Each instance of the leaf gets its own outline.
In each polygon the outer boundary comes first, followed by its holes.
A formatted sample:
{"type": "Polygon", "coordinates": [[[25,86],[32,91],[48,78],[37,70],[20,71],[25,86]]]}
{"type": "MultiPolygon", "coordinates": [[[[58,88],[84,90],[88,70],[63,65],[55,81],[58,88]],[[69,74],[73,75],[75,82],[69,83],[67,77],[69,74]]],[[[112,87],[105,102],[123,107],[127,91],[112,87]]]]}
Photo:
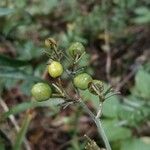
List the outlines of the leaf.
{"type": "Polygon", "coordinates": [[[135,78],[135,88],[133,92],[138,96],[146,99],[150,99],[150,74],[147,72],[141,69],[141,70],[138,71],[135,78]]]}
{"type": "Polygon", "coordinates": [[[8,15],[14,12],[14,9],[6,8],[0,8],[0,17],[7,15],[8,15]]]}
{"type": "Polygon", "coordinates": [[[118,115],[118,114],[120,106],[119,100],[117,96],[113,96],[109,98],[103,103],[103,105],[102,112],[104,116],[109,117],[111,118],[119,116],[118,115]]]}
{"type": "Polygon", "coordinates": [[[43,80],[38,77],[36,77],[32,75],[30,75],[23,71],[15,68],[7,67],[0,67],[0,77],[7,78],[18,79],[22,79],[25,80],[23,79],[29,80],[36,81],[40,81],[43,80]]]}
{"type": "Polygon", "coordinates": [[[148,8],[146,7],[142,7],[144,6],[137,8],[136,7],[135,12],[137,16],[134,18],[134,22],[136,23],[140,23],[138,24],[142,23],[140,24],[145,23],[146,23],[150,22],[150,12],[148,8]]]}
{"type": "Polygon", "coordinates": [[[31,15],[40,14],[46,14],[46,15],[52,12],[53,9],[57,6],[58,6],[58,0],[49,0],[51,1],[47,0],[41,0],[43,1],[38,1],[33,5],[29,6],[28,11],[31,15]]]}
{"type": "Polygon", "coordinates": [[[138,24],[140,24],[149,23],[150,21],[150,13],[147,14],[138,16],[135,18],[134,17],[134,22],[138,24]]]}
{"type": "Polygon", "coordinates": [[[100,108],[99,107],[99,100],[98,96],[95,95],[89,92],[89,90],[83,90],[85,91],[81,90],[80,89],[80,93],[84,100],[88,100],[92,101],[93,104],[96,109],[100,108]]]}
{"type": "Polygon", "coordinates": [[[121,150],[149,150],[150,148],[150,144],[145,143],[140,139],[129,139],[125,141],[124,141],[121,146],[121,150]]]}
{"type": "Polygon", "coordinates": [[[27,65],[29,65],[30,62],[27,60],[28,61],[24,60],[26,61],[14,59],[7,57],[3,55],[0,55],[0,66],[6,66],[15,67],[19,67],[27,65]]]}
{"type": "Polygon", "coordinates": [[[40,102],[33,101],[27,102],[22,103],[15,106],[10,109],[8,109],[10,110],[2,114],[2,118],[4,118],[4,119],[10,116],[10,115],[14,115],[21,112],[25,111],[25,110],[37,107],[46,107],[59,105],[65,102],[64,101],[64,100],[60,98],[50,98],[50,99],[46,101],[40,102]]]}
{"type": "Polygon", "coordinates": [[[104,127],[104,129],[109,140],[110,141],[122,140],[127,139],[130,137],[131,137],[131,131],[127,128],[119,126],[119,121],[115,120],[102,120],[102,123],[104,127]]]}
{"type": "Polygon", "coordinates": [[[149,9],[146,7],[142,7],[144,6],[140,7],[139,7],[135,9],[135,13],[138,14],[144,14],[149,13],[149,9]]]}
{"type": "Polygon", "coordinates": [[[20,130],[17,135],[13,150],[20,150],[21,146],[22,143],[25,137],[25,135],[27,131],[29,124],[32,118],[32,116],[28,115],[27,115],[20,130]]]}

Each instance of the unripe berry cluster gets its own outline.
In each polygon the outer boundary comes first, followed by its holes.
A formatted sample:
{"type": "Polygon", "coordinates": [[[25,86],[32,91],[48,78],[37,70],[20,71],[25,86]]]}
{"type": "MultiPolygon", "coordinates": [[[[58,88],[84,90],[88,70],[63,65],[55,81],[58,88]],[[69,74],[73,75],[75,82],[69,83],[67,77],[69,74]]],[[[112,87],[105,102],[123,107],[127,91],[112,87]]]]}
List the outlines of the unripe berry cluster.
{"type": "MultiPolygon", "coordinates": [[[[89,89],[90,92],[96,95],[100,95],[98,91],[103,90],[103,85],[101,81],[97,80],[93,80],[91,76],[88,74],[84,72],[85,73],[75,74],[73,77],[73,83],[75,87],[81,90],[84,90],[89,89]]],[[[60,54],[58,50],[57,52],[57,46],[56,41],[51,38],[49,38],[45,40],[45,43],[46,47],[53,49],[54,49],[54,53],[51,54],[54,55],[56,54],[56,57],[53,57],[58,59],[56,60],[50,59],[50,63],[48,65],[47,70],[50,77],[54,78],[58,78],[63,74],[64,70],[64,68],[60,61],[59,54],[60,54]]],[[[46,83],[36,83],[32,88],[31,93],[35,100],[39,101],[43,101],[49,99],[51,96],[52,98],[52,90],[51,86],[46,83]]],[[[79,60],[85,53],[85,49],[82,43],[76,42],[71,44],[67,51],[68,56],[72,59],[77,63],[79,60]]]]}

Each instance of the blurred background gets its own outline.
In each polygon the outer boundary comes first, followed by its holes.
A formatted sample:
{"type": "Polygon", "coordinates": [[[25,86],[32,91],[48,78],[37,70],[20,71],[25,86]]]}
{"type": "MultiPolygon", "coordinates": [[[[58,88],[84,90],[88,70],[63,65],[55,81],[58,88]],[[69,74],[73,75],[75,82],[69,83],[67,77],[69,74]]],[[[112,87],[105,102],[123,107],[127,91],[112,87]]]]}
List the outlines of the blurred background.
{"type": "MultiPolygon", "coordinates": [[[[150,150],[150,54],[150,0],[54,0],[1,0],[0,3],[0,103],[0,112],[6,111],[6,106],[10,108],[22,102],[29,101],[31,96],[30,91],[32,86],[42,75],[45,69],[48,58],[43,52],[45,48],[44,43],[45,38],[50,37],[54,38],[58,43],[61,50],[65,51],[71,43],[76,41],[81,42],[85,45],[87,53],[88,53],[80,63],[81,66],[87,66],[87,72],[109,85],[111,85],[117,90],[121,92],[121,95],[112,97],[104,103],[102,121],[113,150],[150,150]]],[[[63,110],[61,107],[53,107],[42,109],[36,109],[36,114],[29,127],[26,138],[32,150],[84,150],[88,140],[82,135],[86,134],[97,143],[100,147],[104,147],[104,143],[99,138],[96,128],[89,116],[78,106],[71,106],[63,110]]],[[[0,150],[11,150],[16,137],[16,132],[10,120],[0,123],[0,150]]],[[[86,99],[88,105],[93,111],[97,109],[97,97],[91,94],[87,91],[82,91],[83,98],[86,99]]],[[[25,113],[21,113],[15,116],[15,118],[18,124],[21,125],[25,113]]],[[[65,73],[62,78],[64,79],[64,87],[69,89],[68,82],[65,73]]],[[[63,61],[63,65],[68,66],[67,62],[63,61]]],[[[26,149],[23,144],[22,149],[26,149]]]]}

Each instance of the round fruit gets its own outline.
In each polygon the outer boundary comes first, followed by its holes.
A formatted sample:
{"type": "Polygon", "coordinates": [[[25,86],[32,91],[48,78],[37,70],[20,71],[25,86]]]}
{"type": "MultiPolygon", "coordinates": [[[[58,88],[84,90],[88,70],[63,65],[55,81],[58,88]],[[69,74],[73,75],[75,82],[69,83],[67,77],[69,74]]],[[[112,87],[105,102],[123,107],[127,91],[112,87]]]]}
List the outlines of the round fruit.
{"type": "Polygon", "coordinates": [[[50,98],[52,94],[52,92],[51,88],[48,84],[44,83],[38,83],[33,86],[31,91],[32,95],[35,99],[35,100],[40,101],[44,101],[50,98]]]}
{"type": "Polygon", "coordinates": [[[69,55],[73,56],[71,57],[76,57],[77,55],[81,56],[85,51],[85,49],[83,45],[79,42],[76,42],[72,44],[71,45],[68,50],[69,55]]]}
{"type": "Polygon", "coordinates": [[[51,77],[55,78],[61,76],[61,75],[63,72],[63,68],[60,62],[54,61],[52,61],[50,65],[48,67],[48,72],[51,77]]]}
{"type": "Polygon", "coordinates": [[[88,88],[90,92],[96,95],[98,95],[98,92],[100,95],[100,92],[101,94],[104,89],[104,86],[102,81],[98,80],[93,80],[93,81],[89,83],[88,88]]]}
{"type": "Polygon", "coordinates": [[[88,85],[91,81],[92,83],[92,78],[89,74],[85,73],[83,73],[78,75],[73,79],[75,80],[73,80],[75,87],[76,87],[82,90],[84,90],[88,88],[88,85]]]}

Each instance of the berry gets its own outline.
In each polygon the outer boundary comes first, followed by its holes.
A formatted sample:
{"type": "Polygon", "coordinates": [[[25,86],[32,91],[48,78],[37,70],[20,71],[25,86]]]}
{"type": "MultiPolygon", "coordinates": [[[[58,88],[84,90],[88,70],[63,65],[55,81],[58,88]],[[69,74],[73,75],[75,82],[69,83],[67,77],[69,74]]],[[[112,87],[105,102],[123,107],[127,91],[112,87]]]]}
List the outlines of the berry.
{"type": "Polygon", "coordinates": [[[31,91],[32,95],[35,99],[35,100],[40,101],[44,101],[50,98],[52,94],[52,92],[51,88],[48,84],[44,83],[38,83],[33,86],[31,91]]]}
{"type": "Polygon", "coordinates": [[[75,80],[73,80],[75,87],[76,87],[82,90],[84,90],[88,88],[88,85],[91,81],[92,83],[92,78],[89,74],[85,73],[83,73],[78,75],[73,79],[75,80]]]}
{"type": "Polygon", "coordinates": [[[63,72],[63,68],[60,62],[54,61],[52,61],[48,67],[48,72],[51,77],[55,78],[61,76],[63,72]]]}
{"type": "Polygon", "coordinates": [[[73,56],[71,57],[76,57],[77,55],[81,56],[85,51],[85,49],[83,45],[81,45],[83,44],[79,42],[75,42],[72,44],[71,45],[68,50],[69,55],[73,56]]]}

